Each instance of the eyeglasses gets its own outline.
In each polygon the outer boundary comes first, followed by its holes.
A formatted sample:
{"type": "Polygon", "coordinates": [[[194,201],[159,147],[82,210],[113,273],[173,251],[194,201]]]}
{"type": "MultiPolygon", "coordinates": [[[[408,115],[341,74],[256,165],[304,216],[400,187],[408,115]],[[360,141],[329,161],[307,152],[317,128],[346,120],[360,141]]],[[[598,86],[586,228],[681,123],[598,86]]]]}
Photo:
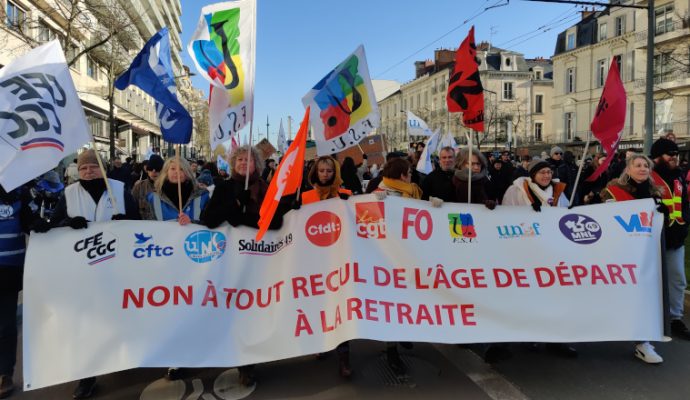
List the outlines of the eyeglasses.
{"type": "Polygon", "coordinates": [[[665,154],[671,157],[675,157],[679,155],[679,152],[677,151],[668,151],[670,152],[666,152],[665,154]]]}
{"type": "Polygon", "coordinates": [[[560,152],[555,152],[554,155],[561,155],[564,153],[560,152]]]}

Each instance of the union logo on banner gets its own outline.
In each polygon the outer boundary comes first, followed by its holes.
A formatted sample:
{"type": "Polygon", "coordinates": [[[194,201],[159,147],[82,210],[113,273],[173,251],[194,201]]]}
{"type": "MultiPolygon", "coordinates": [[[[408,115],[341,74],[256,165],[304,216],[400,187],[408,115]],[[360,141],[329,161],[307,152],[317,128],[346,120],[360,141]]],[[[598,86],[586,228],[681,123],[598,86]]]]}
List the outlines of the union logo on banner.
{"type": "Polygon", "coordinates": [[[452,213],[448,214],[450,235],[454,243],[471,243],[477,236],[472,215],[468,213],[467,214],[461,213],[452,213]]]}
{"type": "Polygon", "coordinates": [[[384,202],[361,202],[355,204],[356,214],[357,236],[363,238],[367,238],[382,239],[386,238],[385,209],[384,202]]]}

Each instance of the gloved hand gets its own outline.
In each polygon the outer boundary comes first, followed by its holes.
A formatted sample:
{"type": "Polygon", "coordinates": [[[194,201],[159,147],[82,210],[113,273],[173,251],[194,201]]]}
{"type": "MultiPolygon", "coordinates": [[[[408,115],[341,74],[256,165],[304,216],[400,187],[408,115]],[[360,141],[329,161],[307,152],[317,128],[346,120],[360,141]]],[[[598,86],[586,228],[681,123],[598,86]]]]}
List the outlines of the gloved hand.
{"type": "Polygon", "coordinates": [[[484,204],[486,208],[490,210],[494,210],[496,206],[496,201],[494,200],[492,200],[488,199],[490,200],[486,200],[484,204]]]}
{"type": "Polygon", "coordinates": [[[378,201],[383,201],[387,197],[387,193],[384,191],[376,191],[374,192],[373,193],[378,201]]]}
{"type": "Polygon", "coordinates": [[[51,225],[45,219],[41,218],[40,218],[33,223],[30,229],[32,231],[39,233],[44,233],[48,232],[51,228],[51,225]]]}
{"type": "Polygon", "coordinates": [[[351,196],[345,193],[339,193],[339,195],[340,199],[345,200],[346,200],[351,196]]]}
{"type": "Polygon", "coordinates": [[[86,229],[88,226],[88,221],[83,217],[80,216],[69,219],[69,220],[67,225],[74,229],[86,229]]]}
{"type": "Polygon", "coordinates": [[[126,219],[126,215],[124,214],[116,214],[111,217],[111,220],[124,220],[126,219]]]}
{"type": "Polygon", "coordinates": [[[444,201],[441,199],[437,197],[430,196],[429,198],[430,204],[431,202],[432,207],[439,208],[443,205],[444,201]]]}
{"type": "Polygon", "coordinates": [[[667,206],[660,202],[659,203],[658,201],[656,210],[666,216],[670,215],[669,214],[669,210],[667,206]]]}
{"type": "Polygon", "coordinates": [[[533,210],[537,212],[541,212],[541,204],[537,202],[533,202],[532,205],[533,210]]]}

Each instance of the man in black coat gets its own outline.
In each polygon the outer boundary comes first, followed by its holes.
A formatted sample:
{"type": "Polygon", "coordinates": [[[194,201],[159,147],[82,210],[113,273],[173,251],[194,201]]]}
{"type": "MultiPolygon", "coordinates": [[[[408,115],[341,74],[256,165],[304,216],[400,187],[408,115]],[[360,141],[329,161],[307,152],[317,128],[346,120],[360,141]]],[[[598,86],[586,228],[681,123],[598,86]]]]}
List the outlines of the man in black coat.
{"type": "Polygon", "coordinates": [[[439,152],[439,167],[426,176],[421,185],[423,200],[429,200],[429,197],[436,197],[441,199],[446,202],[452,202],[456,201],[455,188],[452,182],[455,170],[455,152],[453,148],[448,146],[442,148],[439,152]]]}

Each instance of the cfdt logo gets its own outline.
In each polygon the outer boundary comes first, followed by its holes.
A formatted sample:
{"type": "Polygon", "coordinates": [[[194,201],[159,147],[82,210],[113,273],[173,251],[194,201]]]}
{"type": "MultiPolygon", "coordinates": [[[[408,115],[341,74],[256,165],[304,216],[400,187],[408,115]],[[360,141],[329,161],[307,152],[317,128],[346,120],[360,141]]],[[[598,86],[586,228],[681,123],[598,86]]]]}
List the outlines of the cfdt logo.
{"type": "Polygon", "coordinates": [[[614,218],[623,228],[626,232],[634,234],[647,234],[651,235],[653,223],[653,213],[643,212],[638,213],[630,215],[626,222],[622,216],[616,215],[614,218]]]}
{"type": "Polygon", "coordinates": [[[268,242],[263,240],[258,242],[253,239],[249,240],[239,239],[239,250],[240,254],[263,255],[272,255],[277,253],[284,248],[292,243],[294,234],[290,233],[284,237],[277,240],[268,242]]]}
{"type": "Polygon", "coordinates": [[[596,242],[601,238],[602,232],[600,225],[592,218],[584,215],[576,214],[570,214],[561,218],[559,225],[560,230],[565,237],[573,242],[581,244],[590,244],[596,242]]]}
{"type": "Polygon", "coordinates": [[[474,224],[473,218],[471,214],[456,213],[448,214],[450,236],[453,240],[453,243],[472,243],[476,241],[477,235],[474,224]]]}
{"type": "Polygon", "coordinates": [[[384,204],[383,202],[362,202],[355,204],[356,212],[356,222],[357,236],[363,238],[368,238],[381,239],[386,238],[385,211],[384,204]]]}
{"type": "Polygon", "coordinates": [[[147,236],[143,233],[135,233],[135,241],[134,245],[133,256],[138,259],[157,257],[168,257],[173,255],[173,247],[169,246],[160,246],[153,243],[153,236],[147,236]]]}
{"type": "Polygon", "coordinates": [[[320,211],[311,216],[307,221],[305,227],[305,233],[309,241],[316,246],[325,247],[332,245],[338,240],[341,232],[341,220],[336,214],[326,211],[320,211]]]}
{"type": "Polygon", "coordinates": [[[76,242],[73,247],[75,252],[83,254],[86,256],[89,265],[94,265],[105,261],[115,257],[116,253],[117,238],[113,234],[104,231],[85,238],[76,242]]]}
{"type": "Polygon", "coordinates": [[[505,225],[496,227],[498,232],[499,238],[504,239],[510,238],[527,237],[531,237],[540,236],[540,224],[535,222],[531,224],[525,223],[521,223],[518,225],[505,225]]]}
{"type": "Polygon", "coordinates": [[[226,246],[226,238],[223,233],[206,230],[203,230],[194,232],[187,237],[184,243],[185,254],[193,261],[197,263],[204,263],[219,259],[224,253],[226,246]]]}

